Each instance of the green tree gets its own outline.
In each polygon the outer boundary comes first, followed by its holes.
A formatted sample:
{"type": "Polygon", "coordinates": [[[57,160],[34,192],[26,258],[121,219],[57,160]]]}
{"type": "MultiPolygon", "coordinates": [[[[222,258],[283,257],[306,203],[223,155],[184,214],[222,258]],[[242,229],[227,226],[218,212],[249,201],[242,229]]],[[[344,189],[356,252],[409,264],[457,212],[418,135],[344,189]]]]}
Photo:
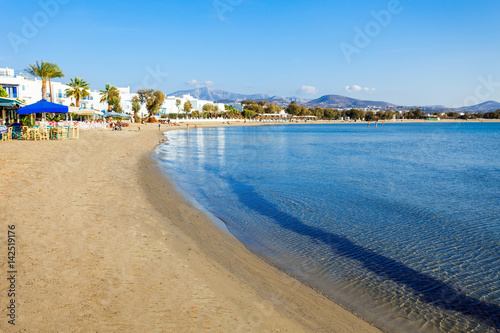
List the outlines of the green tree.
{"type": "Polygon", "coordinates": [[[165,99],[165,95],[162,91],[158,90],[150,89],[141,89],[137,92],[138,98],[141,104],[144,104],[148,112],[149,117],[158,112],[165,99]]]}
{"type": "Polygon", "coordinates": [[[299,115],[300,111],[301,111],[301,107],[294,101],[292,101],[288,106],[286,109],[286,112],[290,114],[295,116],[299,115]]]}
{"type": "Polygon", "coordinates": [[[269,102],[264,100],[261,100],[257,102],[257,104],[264,108],[269,104],[269,102]]]}
{"type": "Polygon", "coordinates": [[[277,114],[281,112],[282,108],[278,106],[273,103],[271,103],[264,107],[265,114],[266,113],[273,114],[277,114]]]}
{"type": "Polygon", "coordinates": [[[139,112],[141,108],[141,104],[139,100],[138,96],[134,96],[131,101],[132,106],[132,110],[134,113],[134,120],[135,122],[139,122],[140,120],[138,113],[139,112]]]}
{"type": "Polygon", "coordinates": [[[0,97],[8,97],[8,93],[1,87],[0,88],[0,97]]]}
{"type": "Polygon", "coordinates": [[[51,79],[56,78],[61,78],[65,76],[65,75],[59,67],[59,66],[53,63],[48,63],[49,65],[48,81],[49,85],[50,102],[53,102],[53,96],[52,92],[51,79]]]}
{"type": "Polygon", "coordinates": [[[192,108],[192,103],[191,105],[190,101],[188,101],[184,103],[183,109],[186,115],[191,112],[192,108]]]}
{"type": "Polygon", "coordinates": [[[255,116],[255,112],[254,111],[245,109],[242,113],[241,113],[243,117],[249,119],[254,117],[255,116]]]}
{"type": "Polygon", "coordinates": [[[80,78],[76,77],[74,78],[76,79],[70,79],[70,81],[67,85],[71,88],[66,89],[66,96],[69,97],[74,97],[76,101],[76,107],[80,107],[80,99],[84,97],[88,97],[90,95],[89,90],[89,84],[84,80],[80,78]]]}
{"type": "Polygon", "coordinates": [[[117,98],[120,98],[118,89],[116,87],[109,84],[106,84],[105,88],[104,90],[100,90],[100,97],[101,95],[100,103],[107,103],[108,105],[108,112],[109,112],[113,109],[113,105],[117,105],[112,103],[112,101],[115,102],[117,98]]]}
{"type": "Polygon", "coordinates": [[[264,107],[260,104],[252,100],[245,100],[240,103],[243,105],[244,110],[252,111],[254,115],[255,114],[260,114],[264,113],[264,107]]]}
{"type": "Polygon", "coordinates": [[[47,91],[47,81],[49,77],[51,69],[50,63],[46,62],[42,60],[40,63],[37,60],[35,64],[31,64],[25,69],[30,75],[41,78],[42,83],[42,99],[46,99],[47,91]]]}
{"type": "Polygon", "coordinates": [[[483,118],[488,119],[500,119],[500,110],[496,110],[496,111],[484,113],[482,116],[483,118]]]}
{"type": "Polygon", "coordinates": [[[390,110],[386,110],[384,113],[383,117],[385,118],[383,119],[389,120],[393,118],[393,112],[390,110]]]}
{"type": "Polygon", "coordinates": [[[304,106],[300,106],[299,109],[298,117],[299,116],[305,116],[310,115],[310,112],[308,108],[304,106]]]}
{"type": "Polygon", "coordinates": [[[329,108],[325,109],[324,110],[324,118],[329,119],[331,119],[333,116],[333,109],[329,108]]]}
{"type": "Polygon", "coordinates": [[[415,119],[420,119],[424,118],[424,114],[420,108],[416,108],[418,109],[415,112],[415,119]]]}
{"type": "Polygon", "coordinates": [[[316,107],[313,112],[313,114],[317,117],[319,118],[317,119],[323,119],[325,116],[325,110],[320,107],[316,107]]]}
{"type": "Polygon", "coordinates": [[[378,120],[378,117],[374,114],[376,113],[372,111],[368,111],[367,113],[366,111],[365,120],[368,121],[374,121],[378,120]]]}
{"type": "Polygon", "coordinates": [[[206,111],[208,113],[210,117],[213,117],[217,115],[216,109],[214,105],[212,104],[205,104],[204,106],[203,104],[202,110],[205,114],[206,111]]]}
{"type": "Polygon", "coordinates": [[[198,118],[200,116],[200,112],[198,111],[194,111],[192,112],[191,113],[191,117],[198,118]]]}

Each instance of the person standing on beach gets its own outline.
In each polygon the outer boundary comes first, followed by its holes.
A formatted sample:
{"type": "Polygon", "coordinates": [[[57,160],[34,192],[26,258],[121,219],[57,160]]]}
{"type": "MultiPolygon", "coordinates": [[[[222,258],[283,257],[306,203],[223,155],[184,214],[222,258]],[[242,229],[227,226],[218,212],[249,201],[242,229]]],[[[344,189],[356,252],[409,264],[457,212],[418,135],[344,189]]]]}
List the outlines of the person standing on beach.
{"type": "Polygon", "coordinates": [[[187,133],[189,133],[189,124],[186,124],[187,128],[185,129],[187,129],[187,133]]]}
{"type": "Polygon", "coordinates": [[[161,131],[161,122],[159,122],[158,127],[159,127],[159,131],[161,131]]]}

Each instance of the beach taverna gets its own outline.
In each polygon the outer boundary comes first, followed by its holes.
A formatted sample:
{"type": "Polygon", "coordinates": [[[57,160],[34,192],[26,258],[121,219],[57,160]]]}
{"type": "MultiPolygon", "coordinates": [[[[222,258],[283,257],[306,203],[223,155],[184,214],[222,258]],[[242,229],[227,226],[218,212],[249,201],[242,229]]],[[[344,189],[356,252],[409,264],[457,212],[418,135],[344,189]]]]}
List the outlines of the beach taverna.
{"type": "Polygon", "coordinates": [[[1,117],[0,124],[6,124],[4,123],[8,120],[7,119],[11,120],[16,118],[18,108],[24,105],[24,104],[18,100],[13,98],[10,98],[0,97],[0,103],[1,117]]]}

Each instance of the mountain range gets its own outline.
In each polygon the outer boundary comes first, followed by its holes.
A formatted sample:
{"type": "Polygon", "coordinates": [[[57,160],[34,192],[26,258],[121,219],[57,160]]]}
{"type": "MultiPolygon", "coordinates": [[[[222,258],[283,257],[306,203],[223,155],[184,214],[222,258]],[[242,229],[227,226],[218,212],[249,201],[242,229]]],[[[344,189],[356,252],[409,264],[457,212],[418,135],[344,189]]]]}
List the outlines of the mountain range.
{"type": "Polygon", "coordinates": [[[297,97],[289,97],[273,96],[266,94],[242,94],[234,93],[218,89],[214,89],[207,87],[196,88],[196,89],[178,91],[167,95],[170,96],[181,97],[182,95],[189,94],[195,98],[223,103],[229,103],[248,99],[258,101],[266,101],[274,103],[282,107],[286,107],[293,101],[301,105],[308,107],[337,108],[364,108],[371,107],[385,109],[400,109],[402,110],[419,107],[426,110],[434,112],[454,111],[461,112],[467,111],[481,113],[492,111],[500,109],[500,103],[495,101],[489,101],[472,106],[456,108],[448,108],[440,105],[432,106],[403,106],[381,101],[362,100],[339,95],[325,95],[319,98],[311,100],[297,97]]]}
{"type": "Polygon", "coordinates": [[[486,102],[471,106],[465,107],[464,107],[459,108],[464,111],[473,111],[477,113],[481,113],[493,111],[498,110],[500,109],[500,103],[495,101],[486,101],[486,102]]]}

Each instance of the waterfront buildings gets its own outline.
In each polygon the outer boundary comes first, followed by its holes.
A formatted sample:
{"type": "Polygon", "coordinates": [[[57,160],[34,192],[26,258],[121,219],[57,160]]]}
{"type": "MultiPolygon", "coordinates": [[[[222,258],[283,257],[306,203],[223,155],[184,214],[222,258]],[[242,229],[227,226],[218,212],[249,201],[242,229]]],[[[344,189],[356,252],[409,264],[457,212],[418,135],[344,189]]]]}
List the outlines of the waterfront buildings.
{"type": "MultiPolygon", "coordinates": [[[[21,72],[16,73],[13,69],[7,68],[0,68],[0,87],[6,90],[9,98],[17,98],[23,101],[27,104],[32,104],[40,100],[42,96],[42,80],[35,78],[31,78],[21,72]]],[[[207,104],[213,104],[219,110],[225,110],[224,104],[198,99],[190,95],[184,95],[180,97],[170,96],[166,96],[165,100],[159,111],[158,116],[175,113],[183,113],[184,104],[189,101],[192,106],[192,111],[198,111],[202,112],[203,106],[207,104]],[[180,102],[178,106],[177,100],[180,102]]],[[[50,101],[50,91],[52,91],[52,102],[60,104],[70,106],[76,102],[73,98],[67,97],[65,91],[70,87],[65,84],[56,81],[52,81],[50,90],[47,81],[47,93],[45,99],[50,101]]],[[[90,90],[90,96],[80,100],[80,105],[82,108],[93,109],[101,111],[107,111],[108,105],[100,102],[101,97],[98,90],[90,90]]],[[[121,99],[121,105],[125,113],[133,114],[132,107],[132,98],[138,94],[131,92],[129,87],[118,87],[121,99]]],[[[143,105],[138,115],[147,115],[147,111],[143,105]]]]}

